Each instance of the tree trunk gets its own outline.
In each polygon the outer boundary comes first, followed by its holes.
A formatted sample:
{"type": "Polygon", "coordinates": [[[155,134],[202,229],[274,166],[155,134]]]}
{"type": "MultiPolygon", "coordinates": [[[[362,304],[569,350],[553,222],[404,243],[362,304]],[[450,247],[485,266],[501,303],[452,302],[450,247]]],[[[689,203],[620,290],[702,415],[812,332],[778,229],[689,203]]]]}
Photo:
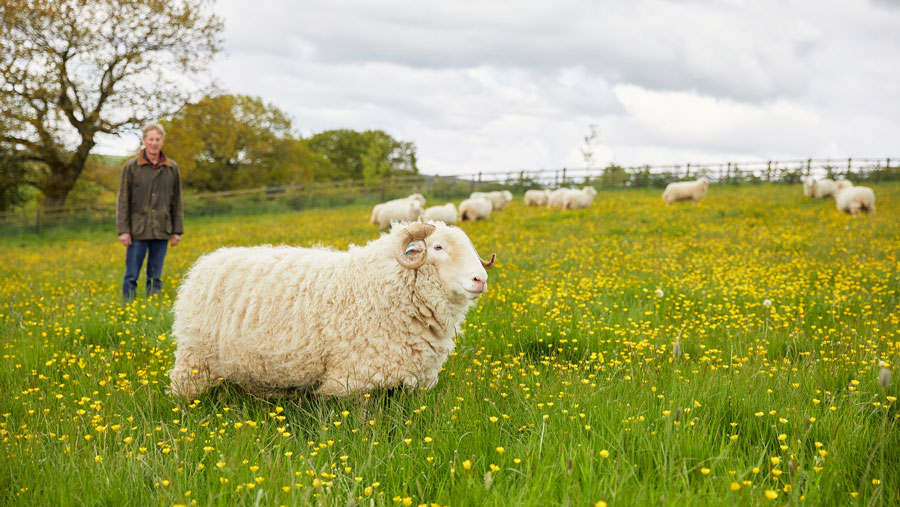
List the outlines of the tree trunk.
{"type": "Polygon", "coordinates": [[[47,210],[57,210],[65,205],[65,203],[69,190],[69,189],[64,190],[53,193],[49,193],[48,191],[44,191],[44,196],[43,207],[47,210]]]}
{"type": "Polygon", "coordinates": [[[44,196],[43,207],[48,210],[59,209],[64,206],[68,195],[75,186],[85,167],[90,151],[95,144],[93,140],[93,132],[82,133],[83,141],[68,160],[61,160],[57,157],[53,157],[55,163],[48,164],[49,174],[48,178],[38,187],[44,196]]]}

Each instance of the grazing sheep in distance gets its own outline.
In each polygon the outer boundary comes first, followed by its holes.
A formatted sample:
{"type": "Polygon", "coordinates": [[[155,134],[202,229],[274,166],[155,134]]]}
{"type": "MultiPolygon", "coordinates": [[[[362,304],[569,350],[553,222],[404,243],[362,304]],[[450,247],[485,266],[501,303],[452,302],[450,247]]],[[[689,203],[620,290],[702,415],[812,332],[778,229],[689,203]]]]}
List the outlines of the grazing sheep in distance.
{"type": "Polygon", "coordinates": [[[663,200],[669,205],[676,201],[687,200],[693,200],[695,204],[705,197],[708,186],[708,182],[705,178],[701,178],[695,181],[677,182],[668,184],[662,195],[663,200]]]}
{"type": "Polygon", "coordinates": [[[494,191],[492,192],[474,192],[470,194],[470,198],[477,198],[482,197],[488,199],[492,204],[493,210],[503,210],[513,198],[511,192],[507,191],[494,191]]]}
{"type": "Polygon", "coordinates": [[[563,208],[563,201],[565,193],[570,190],[578,190],[572,186],[568,188],[559,188],[550,192],[548,199],[548,207],[555,208],[563,208]]]}
{"type": "Polygon", "coordinates": [[[837,209],[840,211],[854,215],[864,212],[868,214],[875,214],[875,197],[874,192],[870,187],[854,186],[849,180],[839,180],[835,185],[834,197],[837,209]]]}
{"type": "Polygon", "coordinates": [[[456,206],[452,203],[448,203],[442,206],[434,206],[427,209],[425,211],[422,215],[423,220],[430,220],[441,221],[447,224],[454,224],[457,220],[458,216],[456,206]]]}
{"type": "Polygon", "coordinates": [[[550,190],[546,189],[540,190],[529,190],[525,192],[523,201],[526,206],[545,206],[549,203],[550,190]]]}
{"type": "Polygon", "coordinates": [[[581,209],[590,207],[597,193],[597,192],[592,186],[586,186],[581,190],[568,190],[563,195],[563,209],[581,209]]]}
{"type": "Polygon", "coordinates": [[[489,217],[493,208],[492,202],[486,197],[477,197],[467,199],[460,203],[459,208],[459,218],[463,221],[473,221],[481,219],[485,219],[489,217]]]}
{"type": "Polygon", "coordinates": [[[192,400],[220,377],[261,395],[276,395],[292,389],[307,388],[323,395],[346,396],[368,392],[378,388],[433,386],[446,359],[451,352],[467,311],[487,289],[487,271],[493,266],[496,255],[488,262],[481,260],[468,236],[459,228],[438,223],[396,223],[389,232],[361,247],[353,246],[348,251],[282,246],[222,248],[200,258],[188,273],[174,303],[175,364],[169,373],[172,393],[192,400]]]}
{"type": "Polygon", "coordinates": [[[417,193],[404,198],[397,199],[378,204],[374,207],[370,219],[370,223],[377,225],[380,230],[386,228],[394,221],[410,221],[418,219],[422,212],[425,204],[425,197],[417,193]]]}
{"type": "Polygon", "coordinates": [[[804,187],[804,194],[809,197],[814,198],[823,198],[832,197],[836,190],[835,183],[833,180],[827,178],[817,179],[808,175],[803,181],[804,187]]]}
{"type": "Polygon", "coordinates": [[[803,185],[804,196],[809,197],[813,197],[813,193],[814,193],[813,189],[815,184],[815,178],[811,176],[804,176],[800,178],[803,185]]]}

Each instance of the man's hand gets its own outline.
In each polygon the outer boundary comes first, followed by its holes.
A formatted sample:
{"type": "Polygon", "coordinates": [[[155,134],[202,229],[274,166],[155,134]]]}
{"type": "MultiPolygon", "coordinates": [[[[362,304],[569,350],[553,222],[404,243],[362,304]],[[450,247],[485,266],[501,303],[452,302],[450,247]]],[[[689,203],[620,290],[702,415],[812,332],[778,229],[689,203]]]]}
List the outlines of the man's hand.
{"type": "Polygon", "coordinates": [[[119,241],[122,245],[127,247],[132,245],[132,238],[130,234],[128,233],[124,233],[119,235],[119,241]]]}
{"type": "Polygon", "coordinates": [[[171,246],[175,246],[180,242],[181,236],[177,234],[172,234],[170,237],[170,244],[171,246]]]}

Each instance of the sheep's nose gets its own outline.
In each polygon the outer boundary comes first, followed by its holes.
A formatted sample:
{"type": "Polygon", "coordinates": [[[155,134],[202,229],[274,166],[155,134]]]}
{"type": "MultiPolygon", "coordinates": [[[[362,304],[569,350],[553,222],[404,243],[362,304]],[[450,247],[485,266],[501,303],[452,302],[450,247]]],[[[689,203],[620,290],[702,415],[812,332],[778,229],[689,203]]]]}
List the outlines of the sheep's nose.
{"type": "Polygon", "coordinates": [[[476,292],[483,292],[486,288],[486,284],[485,277],[478,276],[474,276],[472,279],[473,287],[476,292]]]}

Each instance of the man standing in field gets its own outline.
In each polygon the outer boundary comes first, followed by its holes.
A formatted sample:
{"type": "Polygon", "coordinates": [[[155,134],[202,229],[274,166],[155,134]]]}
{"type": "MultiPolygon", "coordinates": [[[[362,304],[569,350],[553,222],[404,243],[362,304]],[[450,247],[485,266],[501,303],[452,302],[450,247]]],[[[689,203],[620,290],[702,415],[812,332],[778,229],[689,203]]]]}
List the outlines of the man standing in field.
{"type": "Polygon", "coordinates": [[[159,292],[162,286],[161,275],[168,244],[177,245],[183,232],[183,219],[180,175],[176,164],[162,152],[165,132],[162,126],[156,123],[149,123],[142,130],[142,140],[144,147],[138,157],[128,160],[124,165],[117,198],[117,227],[120,243],[127,247],[126,258],[126,270],[122,286],[122,294],[125,301],[133,300],[136,294],[137,282],[145,256],[147,256],[146,281],[146,296],[151,296],[159,292]]]}

